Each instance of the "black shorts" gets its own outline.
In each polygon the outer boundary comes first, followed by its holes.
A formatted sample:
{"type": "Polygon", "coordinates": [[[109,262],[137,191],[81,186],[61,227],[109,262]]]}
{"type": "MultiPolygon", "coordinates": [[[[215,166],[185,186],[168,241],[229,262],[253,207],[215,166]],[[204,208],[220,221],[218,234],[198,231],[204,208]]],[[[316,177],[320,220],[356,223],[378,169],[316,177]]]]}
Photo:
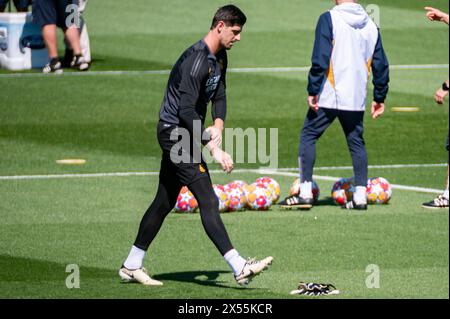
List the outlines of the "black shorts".
{"type": "MultiPolygon", "coordinates": [[[[189,152],[177,146],[178,141],[170,138],[172,132],[177,135],[178,126],[160,121],[157,128],[157,133],[158,141],[163,152],[161,164],[160,178],[175,178],[183,185],[187,186],[201,178],[210,178],[209,171],[207,165],[201,156],[193,156],[193,152],[189,152]]],[[[190,150],[194,149],[191,142],[190,150]]],[[[200,153],[200,148],[196,150],[200,153]]]]}
{"type": "Polygon", "coordinates": [[[73,10],[73,8],[67,6],[74,5],[78,5],[78,0],[33,0],[32,14],[33,18],[33,23],[40,25],[42,27],[46,25],[54,24],[61,28],[65,29],[71,26],[75,22],[74,15],[78,14],[78,10],[73,10]]]}
{"type": "MultiPolygon", "coordinates": [[[[30,4],[31,4],[31,0],[13,0],[14,4],[17,10],[22,10],[27,9],[30,4]]],[[[0,0],[0,7],[6,7],[6,6],[10,0],[0,0]]]]}

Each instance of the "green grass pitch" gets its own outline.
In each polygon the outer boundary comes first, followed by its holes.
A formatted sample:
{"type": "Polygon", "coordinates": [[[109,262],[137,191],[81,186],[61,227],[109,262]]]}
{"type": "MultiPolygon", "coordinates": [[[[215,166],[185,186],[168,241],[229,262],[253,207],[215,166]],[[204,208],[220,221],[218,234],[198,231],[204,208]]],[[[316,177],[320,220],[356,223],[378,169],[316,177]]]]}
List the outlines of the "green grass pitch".
{"type": "MultiPolygon", "coordinates": [[[[7,77],[10,72],[0,70],[0,298],[267,298],[300,299],[288,294],[300,281],[331,282],[341,291],[340,295],[327,298],[449,298],[449,210],[429,212],[421,208],[421,203],[432,199],[436,194],[395,189],[389,206],[373,206],[365,213],[343,211],[329,200],[332,181],[318,180],[321,191],[320,204],[309,212],[283,211],[275,207],[267,212],[241,212],[222,215],[233,243],[242,255],[250,257],[274,256],[274,265],[245,288],[237,286],[228,267],[205,234],[198,214],[169,214],[144,263],[155,278],[164,282],[164,287],[151,288],[133,284],[121,284],[117,272],[133,241],[141,218],[156,192],[157,176],[141,176],[6,180],[4,176],[49,175],[125,172],[158,172],[160,153],[154,130],[168,75],[154,75],[137,72],[124,75],[88,74],[80,76],[40,77],[33,76],[7,77]],[[77,264],[80,270],[80,289],[67,289],[66,265],[77,264]],[[367,288],[368,265],[378,265],[380,272],[380,288],[367,288]],[[81,166],[61,166],[54,162],[62,158],[85,158],[87,163],[81,166]]],[[[113,0],[89,1],[86,13],[94,60],[91,72],[113,70],[136,71],[169,69],[184,49],[202,37],[208,29],[213,12],[224,3],[214,0],[180,1],[134,0],[123,9],[123,1],[113,0]]],[[[433,100],[434,92],[448,76],[448,67],[434,69],[393,69],[386,113],[380,120],[365,119],[365,133],[370,165],[446,164],[448,156],[444,144],[448,129],[448,102],[438,107],[433,100]],[[419,107],[421,111],[413,113],[395,113],[390,108],[401,106],[419,107]]],[[[332,6],[329,0],[237,1],[249,18],[240,42],[229,54],[230,68],[265,67],[309,67],[316,20],[320,14],[332,6]]],[[[228,73],[228,127],[255,128],[279,128],[279,168],[296,168],[299,133],[306,113],[307,72],[228,73]]],[[[381,8],[381,30],[385,48],[391,65],[448,65],[448,26],[426,20],[423,9],[427,1],[361,1],[363,5],[376,2],[381,8]]],[[[384,176],[393,184],[440,190],[444,188],[446,169],[443,165],[434,167],[371,168],[369,176],[384,176]]],[[[350,166],[351,162],[341,128],[336,122],[318,142],[316,167],[350,166]]],[[[226,183],[235,179],[253,180],[262,175],[241,170],[258,168],[262,163],[235,165],[241,171],[228,176],[221,173],[212,174],[214,183],[226,183]]],[[[331,168],[314,171],[319,176],[350,177],[353,171],[331,168]]],[[[281,186],[282,196],[286,195],[295,176],[273,175],[281,186]]],[[[432,5],[449,12],[449,1],[435,0],[432,5]]]]}

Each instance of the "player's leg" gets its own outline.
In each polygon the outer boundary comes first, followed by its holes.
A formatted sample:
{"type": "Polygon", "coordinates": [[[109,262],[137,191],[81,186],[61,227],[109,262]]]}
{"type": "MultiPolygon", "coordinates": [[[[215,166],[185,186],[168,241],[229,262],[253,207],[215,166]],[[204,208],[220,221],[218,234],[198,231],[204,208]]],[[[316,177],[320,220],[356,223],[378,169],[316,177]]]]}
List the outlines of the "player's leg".
{"type": "Polygon", "coordinates": [[[32,12],[33,16],[33,22],[41,26],[42,30],[43,39],[48,51],[49,59],[49,63],[41,70],[45,73],[54,73],[59,74],[63,72],[61,62],[59,61],[57,49],[57,30],[56,26],[57,22],[56,10],[54,4],[52,0],[33,0],[33,8],[32,12]]]}
{"type": "Polygon", "coordinates": [[[30,1],[28,0],[14,0],[14,4],[16,8],[17,12],[27,12],[28,10],[29,4],[30,6],[30,1]]]}
{"type": "Polygon", "coordinates": [[[245,260],[232,245],[227,232],[220,216],[218,200],[216,196],[210,179],[208,174],[208,177],[202,177],[189,184],[189,188],[197,200],[199,207],[203,226],[207,234],[233,271],[236,281],[242,285],[248,284],[251,279],[260,273],[270,265],[273,259],[271,256],[259,261],[255,260],[245,260]]]}
{"type": "MultiPolygon", "coordinates": [[[[449,165],[448,163],[447,168],[446,187],[443,194],[438,195],[436,198],[429,202],[424,203],[423,202],[422,207],[429,209],[448,209],[449,207],[449,165]]],[[[446,147],[447,153],[449,150],[449,137],[447,137],[446,143],[446,147]]]]}
{"type": "Polygon", "coordinates": [[[0,0],[0,12],[4,12],[5,10],[9,0],[0,0]]]}
{"type": "Polygon", "coordinates": [[[177,197],[182,186],[178,181],[174,173],[174,169],[170,167],[170,163],[163,159],[162,161],[158,189],[155,198],[141,220],[137,236],[128,256],[123,265],[119,273],[123,281],[131,282],[136,281],[140,282],[146,285],[162,285],[162,283],[151,278],[143,267],[143,263],[147,250],[159,231],[165,218],[175,205],[177,197]]]}
{"type": "Polygon", "coordinates": [[[346,208],[352,208],[362,210],[367,209],[367,199],[366,188],[368,176],[368,161],[364,138],[363,136],[364,132],[363,119],[364,121],[364,112],[346,111],[340,111],[338,117],[345,134],[349,150],[351,154],[355,180],[355,192],[353,196],[353,201],[348,204],[346,208]]]}
{"type": "Polygon", "coordinates": [[[78,0],[63,0],[58,2],[56,6],[57,18],[57,25],[63,29],[66,39],[70,47],[73,51],[73,58],[70,64],[71,67],[76,69],[80,71],[85,71],[89,69],[89,64],[84,61],[82,54],[80,42],[80,32],[81,22],[80,15],[78,11],[78,0]]]}
{"type": "Polygon", "coordinates": [[[301,134],[298,155],[299,169],[299,173],[301,181],[300,190],[300,196],[290,196],[278,204],[283,208],[289,209],[292,208],[309,209],[313,206],[312,180],[313,172],[316,156],[316,145],[317,141],[332,123],[337,115],[337,111],[320,107],[316,113],[310,109],[307,114],[301,134]]]}

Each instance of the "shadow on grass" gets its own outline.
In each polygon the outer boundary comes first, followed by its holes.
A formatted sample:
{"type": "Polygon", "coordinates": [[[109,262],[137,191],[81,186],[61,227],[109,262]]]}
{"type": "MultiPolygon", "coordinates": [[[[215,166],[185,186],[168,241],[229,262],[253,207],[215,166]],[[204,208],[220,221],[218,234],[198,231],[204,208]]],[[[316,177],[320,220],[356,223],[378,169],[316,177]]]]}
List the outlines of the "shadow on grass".
{"type": "MultiPolygon", "coordinates": [[[[222,274],[227,274],[231,275],[230,271],[189,271],[185,272],[178,272],[162,274],[152,276],[152,278],[162,281],[173,281],[193,283],[198,284],[204,286],[208,286],[225,288],[232,289],[244,289],[241,287],[230,287],[229,282],[225,281],[217,281],[218,277],[222,274]]],[[[244,288],[247,289],[254,290],[254,288],[244,288]]]]}
{"type": "MultiPolygon", "coordinates": [[[[63,284],[70,272],[66,272],[66,267],[71,263],[60,263],[49,261],[5,255],[0,255],[0,282],[34,282],[61,281],[63,284]]],[[[187,272],[178,272],[161,274],[152,276],[154,279],[164,281],[173,281],[200,284],[198,285],[234,289],[244,289],[241,287],[230,287],[229,282],[223,281],[216,281],[221,274],[232,274],[228,271],[189,271],[187,272]]],[[[79,269],[81,278],[102,279],[116,279],[119,281],[116,270],[84,266],[81,265],[79,269]]],[[[256,289],[246,288],[252,290],[256,289]]]]}
{"type": "MultiPolygon", "coordinates": [[[[55,281],[61,280],[63,283],[70,273],[66,271],[66,267],[71,263],[58,263],[49,261],[5,255],[0,255],[0,282],[32,282],[55,281]]],[[[92,267],[80,266],[80,275],[84,278],[108,279],[116,277],[116,271],[107,269],[92,267]]]]}
{"type": "Polygon", "coordinates": [[[336,206],[336,205],[332,197],[327,197],[323,199],[319,199],[314,205],[317,206],[336,206]]]}

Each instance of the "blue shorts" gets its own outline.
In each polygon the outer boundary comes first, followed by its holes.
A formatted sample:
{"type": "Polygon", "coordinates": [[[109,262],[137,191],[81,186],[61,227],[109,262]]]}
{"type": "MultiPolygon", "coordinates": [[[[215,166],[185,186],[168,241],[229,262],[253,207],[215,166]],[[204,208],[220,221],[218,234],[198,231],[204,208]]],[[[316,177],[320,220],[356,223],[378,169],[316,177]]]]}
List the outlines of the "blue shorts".
{"type": "MultiPolygon", "coordinates": [[[[13,0],[14,4],[17,10],[23,10],[27,9],[30,4],[31,4],[31,0],[13,0]]],[[[0,7],[6,7],[8,3],[11,0],[0,0],[0,7]]]]}
{"type": "Polygon", "coordinates": [[[71,26],[70,22],[73,23],[73,19],[69,19],[68,24],[66,24],[66,20],[69,16],[74,14],[74,12],[78,14],[78,10],[71,10],[70,5],[78,5],[78,0],[33,0],[33,22],[41,26],[42,27],[46,25],[54,24],[61,28],[65,29],[71,26]]]}

